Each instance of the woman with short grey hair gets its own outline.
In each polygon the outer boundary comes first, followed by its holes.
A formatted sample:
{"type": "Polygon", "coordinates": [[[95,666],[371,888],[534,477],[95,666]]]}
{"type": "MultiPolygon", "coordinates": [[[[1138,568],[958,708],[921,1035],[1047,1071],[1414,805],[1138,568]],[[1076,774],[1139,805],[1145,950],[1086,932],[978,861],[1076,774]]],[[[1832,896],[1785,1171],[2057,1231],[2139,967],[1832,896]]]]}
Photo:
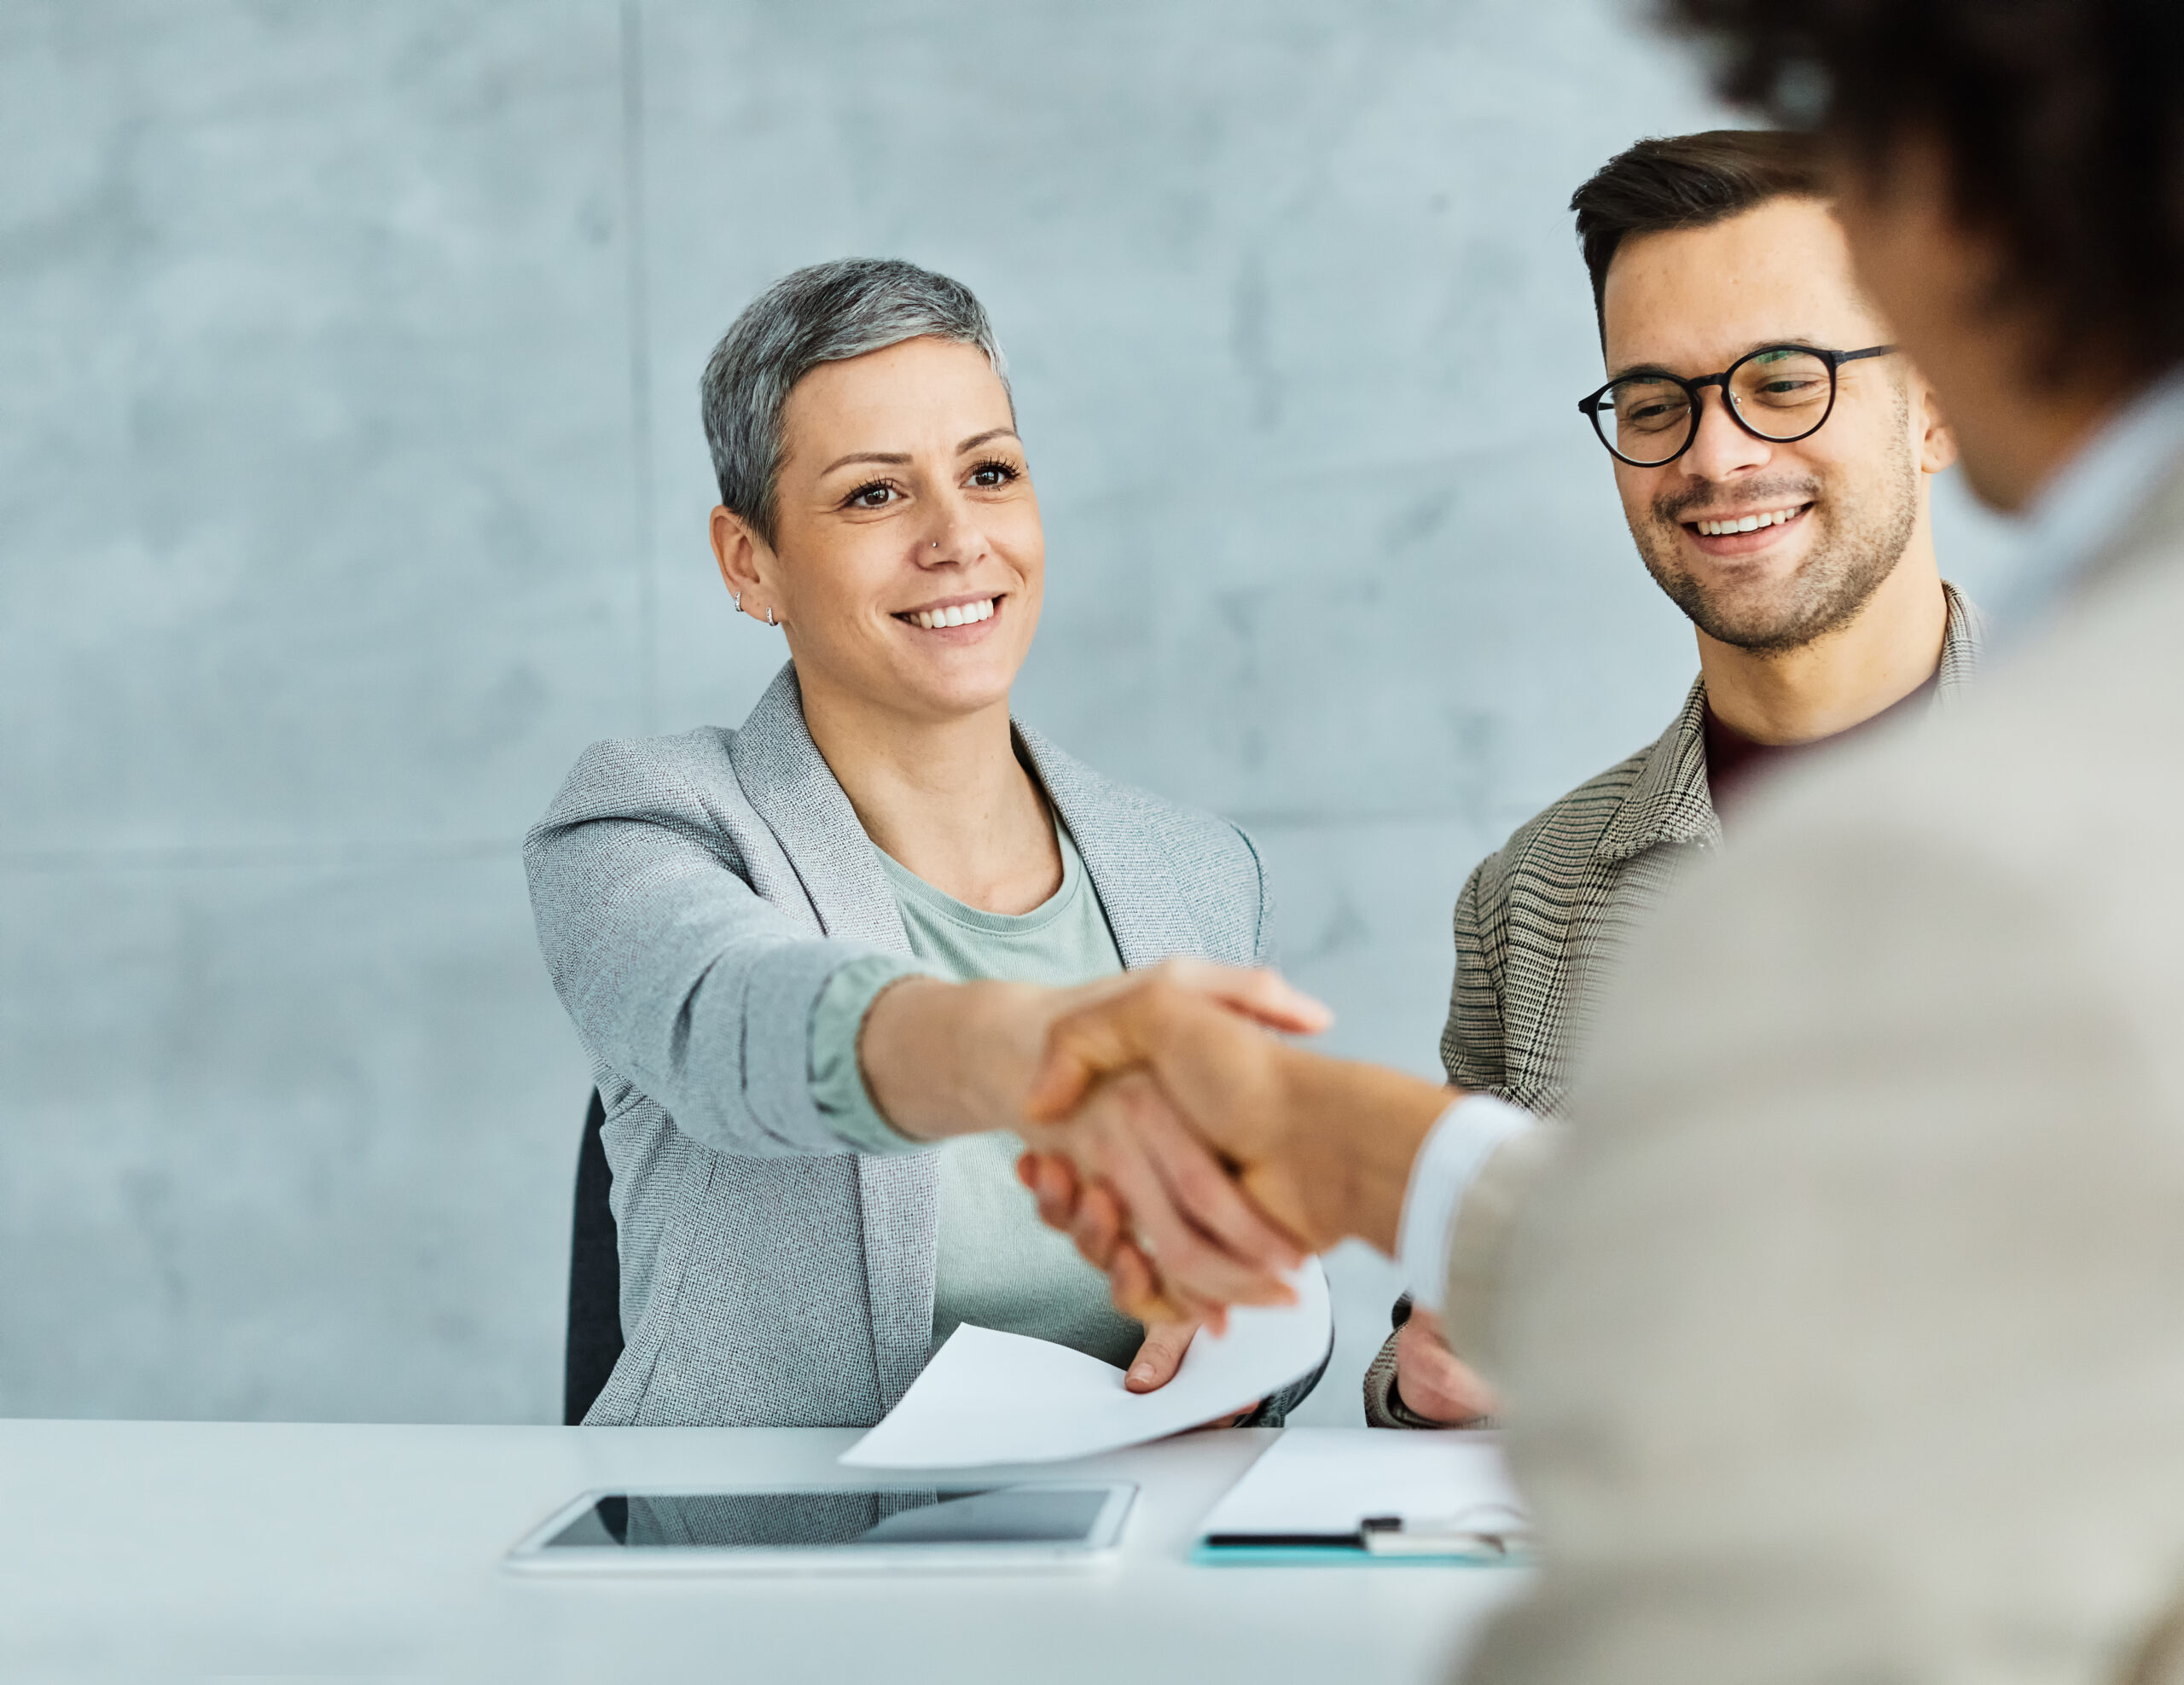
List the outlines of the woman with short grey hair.
{"type": "MultiPolygon", "coordinates": [[[[1258,856],[1236,828],[1107,781],[1011,718],[1008,694],[1040,616],[1045,549],[1000,349],[979,303],[958,282],[903,262],[846,259],[792,273],[749,305],[712,353],[702,379],[703,415],[721,493],[711,534],[722,578],[741,614],[785,637],[790,659],[741,729],[594,745],[526,844],[542,949],[599,1078],[622,1267],[623,1351],[590,1422],[863,1426],[885,1414],[955,1327],[965,1322],[1048,1338],[1127,1367],[1138,1391],[1173,1374],[1195,1322],[1141,1327],[1112,1308],[1105,1281],[1040,1221],[1015,1170],[1024,1099],[1054,1017],[1149,968],[1281,1029],[1317,1028],[1316,1010],[1263,970],[1270,905],[1258,856]]],[[[1087,1115],[1102,1171],[1137,1210],[1129,1189],[1203,1174],[1210,1163],[1179,1126],[1164,1135],[1142,1107],[1109,1127],[1087,1115]]],[[[1237,1195],[1214,1238],[1269,1270],[1295,1259],[1292,1244],[1237,1195]]],[[[1209,1255],[1208,1236],[1174,1228],[1147,1241],[1209,1255]]],[[[1311,1380],[1261,1408],[1274,1421],[1311,1380]]]]}

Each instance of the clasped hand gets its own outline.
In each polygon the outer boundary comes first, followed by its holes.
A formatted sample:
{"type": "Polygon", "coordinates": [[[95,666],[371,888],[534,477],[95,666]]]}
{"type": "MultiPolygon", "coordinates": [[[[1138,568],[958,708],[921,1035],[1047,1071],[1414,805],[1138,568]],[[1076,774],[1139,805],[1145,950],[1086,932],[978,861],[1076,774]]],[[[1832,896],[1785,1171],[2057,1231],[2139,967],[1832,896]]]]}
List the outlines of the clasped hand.
{"type": "Polygon", "coordinates": [[[1218,1332],[1230,1304],[1284,1304],[1294,1298],[1283,1276],[1339,1236],[1324,1189],[1316,1189],[1289,1125],[1297,1113],[1292,1051],[1273,1031],[1307,1033],[1326,1028],[1330,1014],[1273,973],[1179,960],[1134,977],[1131,986],[1065,1013],[1051,1025],[1021,1130],[1030,1148],[1019,1169],[1046,1223],[1070,1235],[1084,1258],[1109,1275],[1118,1308],[1147,1323],[1204,1322],[1218,1332]]]}

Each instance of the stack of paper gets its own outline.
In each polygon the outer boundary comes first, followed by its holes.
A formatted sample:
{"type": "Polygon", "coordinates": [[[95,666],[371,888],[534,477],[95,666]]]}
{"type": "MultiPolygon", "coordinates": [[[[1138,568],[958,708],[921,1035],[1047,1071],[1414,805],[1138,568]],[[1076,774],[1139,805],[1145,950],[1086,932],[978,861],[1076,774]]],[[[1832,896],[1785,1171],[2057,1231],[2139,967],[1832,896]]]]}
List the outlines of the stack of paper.
{"type": "Polygon", "coordinates": [[[891,1413],[839,1459],[855,1467],[926,1469],[1061,1461],[1118,1449],[1194,1428],[1249,1406],[1308,1374],[1326,1358],[1333,1337],[1327,1282],[1318,1260],[1311,1259],[1291,1279],[1298,1302],[1281,1309],[1235,1308],[1223,1337],[1199,1331],[1174,1380],[1153,1393],[1126,1392],[1122,1370],[1078,1351],[1036,1339],[966,1325],[957,1328],[891,1413]]]}

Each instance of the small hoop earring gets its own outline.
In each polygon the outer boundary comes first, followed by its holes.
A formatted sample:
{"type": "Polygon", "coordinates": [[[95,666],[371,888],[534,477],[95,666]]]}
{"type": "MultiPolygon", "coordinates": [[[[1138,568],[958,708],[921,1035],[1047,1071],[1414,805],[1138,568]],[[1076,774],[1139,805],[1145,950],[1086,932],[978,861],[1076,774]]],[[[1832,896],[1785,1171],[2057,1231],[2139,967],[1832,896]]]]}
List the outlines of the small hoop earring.
{"type": "Polygon", "coordinates": [[[770,607],[767,611],[767,624],[770,628],[776,625],[773,609],[770,607]]]}
{"type": "Polygon", "coordinates": [[[736,612],[741,612],[741,591],[732,592],[732,600],[736,612]]]}

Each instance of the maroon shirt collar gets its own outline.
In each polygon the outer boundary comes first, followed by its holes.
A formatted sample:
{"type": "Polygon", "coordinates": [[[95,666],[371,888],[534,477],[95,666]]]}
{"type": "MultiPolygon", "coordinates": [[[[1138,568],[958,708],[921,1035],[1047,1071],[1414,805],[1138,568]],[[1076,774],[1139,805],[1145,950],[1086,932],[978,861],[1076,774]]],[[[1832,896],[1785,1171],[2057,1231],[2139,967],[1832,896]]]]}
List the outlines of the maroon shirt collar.
{"type": "Polygon", "coordinates": [[[1939,669],[1922,685],[1875,716],[1830,736],[1798,744],[1774,745],[1758,742],[1720,719],[1708,702],[1705,709],[1704,735],[1709,790],[1717,816],[1728,811],[1754,780],[1781,766],[1833,746],[1843,744],[1896,720],[1921,714],[1931,703],[1939,686],[1939,669]]]}

